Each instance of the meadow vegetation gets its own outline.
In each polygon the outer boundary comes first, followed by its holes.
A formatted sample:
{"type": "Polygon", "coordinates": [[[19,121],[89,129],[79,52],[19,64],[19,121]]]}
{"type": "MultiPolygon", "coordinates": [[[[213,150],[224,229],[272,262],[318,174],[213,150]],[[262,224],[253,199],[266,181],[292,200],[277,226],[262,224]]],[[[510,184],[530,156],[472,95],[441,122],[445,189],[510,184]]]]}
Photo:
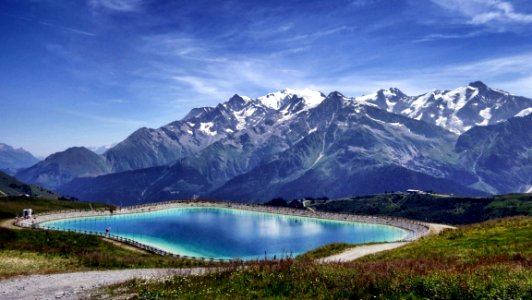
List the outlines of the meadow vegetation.
{"type": "Polygon", "coordinates": [[[330,200],[317,200],[305,201],[314,209],[321,211],[356,214],[377,215],[401,217],[423,221],[452,224],[468,224],[482,222],[490,219],[514,216],[532,216],[532,194],[512,194],[477,198],[428,194],[386,193],[382,194],[330,200]]]}
{"type": "MultiPolygon", "coordinates": [[[[0,278],[26,274],[37,274],[99,269],[150,268],[206,266],[216,264],[213,262],[182,258],[166,257],[140,251],[128,249],[115,244],[96,236],[67,232],[60,232],[41,230],[23,230],[0,227],[0,278]]],[[[31,207],[36,212],[42,212],[65,209],[100,208],[105,206],[100,204],[71,201],[36,199],[22,197],[18,198],[0,198],[0,217],[5,218],[13,218],[25,208],[31,207]]],[[[0,218],[0,222],[7,221],[0,218]]]]}
{"type": "Polygon", "coordinates": [[[108,294],[134,293],[138,299],[259,299],[263,298],[278,299],[389,299],[532,299],[532,217],[516,217],[489,221],[484,223],[465,226],[453,231],[445,231],[437,236],[429,236],[398,249],[369,256],[353,262],[321,265],[310,259],[280,260],[273,264],[258,264],[244,268],[237,268],[224,272],[192,277],[175,277],[165,281],[153,282],[137,280],[111,287],[108,294]]]}
{"type": "Polygon", "coordinates": [[[99,203],[92,203],[67,200],[35,198],[36,197],[24,197],[22,196],[18,197],[0,197],[0,219],[9,219],[14,218],[18,215],[21,215],[23,209],[32,207],[33,213],[42,213],[52,211],[71,209],[89,209],[106,208],[110,206],[99,203]]]}

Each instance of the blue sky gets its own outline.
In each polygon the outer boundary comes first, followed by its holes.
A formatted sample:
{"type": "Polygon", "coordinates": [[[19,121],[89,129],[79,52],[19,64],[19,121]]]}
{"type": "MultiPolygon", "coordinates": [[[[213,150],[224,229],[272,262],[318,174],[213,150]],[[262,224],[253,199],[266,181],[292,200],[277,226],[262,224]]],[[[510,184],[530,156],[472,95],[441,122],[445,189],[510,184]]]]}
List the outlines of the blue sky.
{"type": "Polygon", "coordinates": [[[121,141],[139,127],[158,127],[182,117],[193,107],[215,105],[236,93],[254,97],[285,88],[313,88],[327,93],[336,89],[349,96],[356,96],[393,86],[413,95],[436,89],[450,89],[478,80],[515,94],[532,97],[532,2],[525,0],[426,0],[233,1],[79,0],[2,0],[0,6],[0,142],[27,149],[40,157],[73,146],[96,146],[121,141]]]}

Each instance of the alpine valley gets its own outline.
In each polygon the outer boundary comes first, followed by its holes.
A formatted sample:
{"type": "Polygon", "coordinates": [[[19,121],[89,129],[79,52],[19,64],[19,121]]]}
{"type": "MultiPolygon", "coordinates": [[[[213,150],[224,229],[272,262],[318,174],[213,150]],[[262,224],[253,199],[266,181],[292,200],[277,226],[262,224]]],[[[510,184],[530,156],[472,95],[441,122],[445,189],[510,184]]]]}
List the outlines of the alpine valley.
{"type": "Polygon", "coordinates": [[[472,196],[532,191],[532,100],[488,87],[483,82],[474,82],[450,91],[434,91],[418,96],[408,96],[395,87],[367,95],[351,98],[334,91],[326,95],[318,91],[285,89],[254,99],[237,95],[214,107],[194,108],[183,118],[157,129],[141,128],[99,156],[85,148],[73,148],[52,155],[31,167],[17,172],[16,177],[23,181],[44,186],[60,193],[84,200],[95,200],[121,205],[129,205],[167,200],[199,197],[245,202],[264,202],[276,197],[293,198],[326,196],[339,197],[415,189],[472,196]]]}

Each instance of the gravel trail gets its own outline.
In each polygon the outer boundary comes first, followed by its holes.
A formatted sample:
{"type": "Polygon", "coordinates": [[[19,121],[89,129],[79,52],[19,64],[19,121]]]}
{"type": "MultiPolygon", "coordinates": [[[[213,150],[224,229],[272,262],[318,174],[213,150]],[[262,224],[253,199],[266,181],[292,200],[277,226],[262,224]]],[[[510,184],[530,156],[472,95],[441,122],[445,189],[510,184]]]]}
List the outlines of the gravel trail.
{"type": "MultiPolygon", "coordinates": [[[[411,242],[412,241],[403,241],[401,242],[395,242],[385,243],[366,245],[357,246],[353,248],[345,250],[344,252],[319,259],[317,261],[321,263],[346,262],[351,261],[367,255],[389,250],[403,246],[411,242]]],[[[457,228],[449,225],[442,224],[432,223],[426,223],[429,229],[429,235],[436,235],[440,234],[443,230],[452,230],[457,228]]]]}
{"type": "Polygon", "coordinates": [[[191,268],[187,269],[130,269],[126,270],[92,271],[56,274],[42,275],[20,276],[0,281],[0,299],[4,300],[27,299],[83,299],[89,297],[92,293],[96,293],[97,289],[101,287],[115,284],[136,278],[155,279],[175,275],[182,275],[184,276],[205,274],[216,269],[200,268],[191,268]]]}
{"type": "Polygon", "coordinates": [[[392,242],[390,243],[386,243],[366,245],[358,246],[347,250],[341,253],[323,258],[318,260],[318,262],[323,263],[342,262],[346,262],[354,260],[359,258],[363,256],[400,247],[410,242],[392,242]]]}

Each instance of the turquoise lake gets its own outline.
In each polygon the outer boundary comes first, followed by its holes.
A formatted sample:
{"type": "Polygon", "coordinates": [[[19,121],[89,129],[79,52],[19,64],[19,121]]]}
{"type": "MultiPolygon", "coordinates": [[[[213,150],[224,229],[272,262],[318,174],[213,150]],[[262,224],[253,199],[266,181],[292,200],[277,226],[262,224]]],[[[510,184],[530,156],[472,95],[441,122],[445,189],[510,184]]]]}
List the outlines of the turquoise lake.
{"type": "Polygon", "coordinates": [[[385,225],[358,223],[310,218],[225,208],[177,208],[141,213],[57,220],[42,223],[40,227],[62,230],[104,232],[109,227],[112,235],[128,238],[176,254],[189,256],[222,259],[240,258],[246,260],[295,256],[323,245],[335,242],[343,242],[356,244],[371,242],[383,242],[400,240],[409,235],[407,231],[399,228],[385,225]]]}

